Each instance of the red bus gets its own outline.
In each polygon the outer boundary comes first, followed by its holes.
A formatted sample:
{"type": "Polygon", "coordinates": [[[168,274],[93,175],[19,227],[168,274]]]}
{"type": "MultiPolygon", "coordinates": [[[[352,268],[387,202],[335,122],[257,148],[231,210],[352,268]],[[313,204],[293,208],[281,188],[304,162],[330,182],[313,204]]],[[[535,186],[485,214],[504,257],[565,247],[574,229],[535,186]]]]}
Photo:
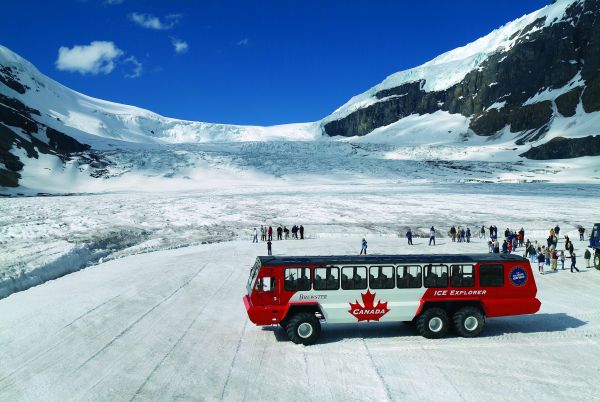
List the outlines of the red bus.
{"type": "Polygon", "coordinates": [[[451,326],[459,336],[476,337],[484,328],[486,318],[536,313],[542,304],[536,297],[537,289],[531,267],[527,259],[511,254],[470,254],[466,255],[380,255],[358,256],[259,256],[250,271],[246,294],[243,299],[249,319],[258,326],[280,324],[293,342],[306,345],[314,343],[320,335],[321,323],[386,322],[413,321],[418,333],[427,338],[442,338],[451,326]]]}

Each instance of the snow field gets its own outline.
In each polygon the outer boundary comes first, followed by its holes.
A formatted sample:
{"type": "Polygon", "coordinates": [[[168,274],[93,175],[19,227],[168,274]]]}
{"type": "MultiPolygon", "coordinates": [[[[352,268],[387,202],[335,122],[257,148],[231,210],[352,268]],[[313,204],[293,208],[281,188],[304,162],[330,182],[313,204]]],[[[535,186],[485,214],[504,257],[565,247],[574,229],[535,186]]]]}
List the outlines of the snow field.
{"type": "MultiPolygon", "coordinates": [[[[589,232],[592,224],[598,221],[590,212],[600,210],[600,187],[596,185],[503,184],[421,185],[389,184],[391,185],[364,184],[325,184],[289,183],[285,185],[251,186],[207,190],[202,192],[124,193],[54,197],[0,198],[0,245],[4,251],[0,255],[0,298],[65,274],[99,262],[139,253],[235,239],[250,239],[252,228],[262,225],[305,225],[308,238],[333,238],[341,236],[361,236],[374,234],[391,237],[404,236],[409,227],[418,234],[426,235],[433,224],[444,238],[452,224],[469,226],[475,236],[482,225],[496,224],[500,230],[525,228],[527,237],[545,239],[548,229],[559,223],[565,233],[577,239],[577,225],[584,225],[589,232]]],[[[479,250],[486,252],[483,244],[479,250]]]]}
{"type": "MultiPolygon", "coordinates": [[[[171,400],[175,399],[232,400],[292,400],[574,400],[594,400],[598,394],[600,310],[594,301],[600,289],[599,271],[583,269],[581,273],[560,272],[536,277],[542,308],[537,315],[490,319],[481,337],[467,340],[450,335],[442,340],[428,340],[416,335],[408,325],[394,324],[325,325],[319,344],[308,347],[292,344],[279,327],[256,327],[248,321],[241,298],[254,256],[266,253],[265,243],[253,244],[249,240],[220,243],[138,255],[100,264],[0,300],[0,400],[171,400]]],[[[274,242],[274,254],[297,255],[349,254],[358,252],[361,235],[306,240],[274,242]]],[[[480,252],[483,242],[457,244],[440,238],[436,247],[428,247],[424,238],[409,248],[403,239],[372,235],[368,237],[370,253],[437,253],[480,252]]],[[[575,242],[577,252],[584,247],[580,241],[575,242]]]]}

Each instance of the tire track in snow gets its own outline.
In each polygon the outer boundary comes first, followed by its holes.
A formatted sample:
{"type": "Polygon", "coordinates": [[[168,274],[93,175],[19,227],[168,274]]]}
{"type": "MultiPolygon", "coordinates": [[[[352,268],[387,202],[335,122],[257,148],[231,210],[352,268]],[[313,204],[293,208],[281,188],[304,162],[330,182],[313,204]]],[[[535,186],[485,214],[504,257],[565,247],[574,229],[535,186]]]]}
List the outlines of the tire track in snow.
{"type": "Polygon", "coordinates": [[[378,367],[375,363],[369,348],[364,338],[363,337],[362,341],[367,353],[367,355],[376,374],[383,386],[385,390],[387,398],[387,400],[391,401],[395,400],[394,399],[388,385],[384,379],[378,367]]]}
{"type": "Polygon", "coordinates": [[[103,306],[107,304],[113,300],[121,296],[121,294],[118,295],[111,298],[91,309],[90,309],[84,313],[77,317],[68,324],[63,327],[58,331],[55,333],[58,333],[63,330],[69,327],[79,320],[91,313],[97,310],[103,306]]]}
{"type": "MultiPolygon", "coordinates": [[[[204,306],[196,315],[192,321],[185,330],[182,334],[172,346],[169,350],[155,366],[151,372],[147,375],[143,382],[130,399],[130,402],[137,398],[140,394],[142,390],[152,377],[158,370],[164,362],[172,353],[188,334],[190,330],[200,317],[205,310],[208,304],[204,304],[204,306]]],[[[216,291],[212,293],[209,299],[213,299],[215,295],[219,293],[232,275],[234,271],[232,271],[223,282],[223,283],[216,291]]],[[[245,331],[245,325],[244,327],[244,333],[245,331]]],[[[241,337],[240,342],[241,344],[241,337]]],[[[239,350],[239,343],[238,348],[239,350]]],[[[237,355],[237,349],[236,352],[237,355]]]]}
{"type": "MultiPolygon", "coordinates": [[[[27,360],[5,376],[0,379],[0,383],[1,383],[8,379],[28,365],[42,356],[52,351],[64,343],[68,342],[68,337],[63,338],[63,339],[37,354],[27,360]]],[[[121,293],[92,308],[88,310],[54,333],[51,336],[58,334],[65,329],[69,327],[77,321],[107,304],[113,300],[121,296],[121,293]]],[[[0,389],[4,389],[4,387],[0,388],[0,389]]]]}
{"type": "Polygon", "coordinates": [[[204,270],[208,263],[206,263],[187,280],[170,294],[164,298],[158,303],[141,315],[118,334],[110,341],[90,357],[87,359],[72,372],[75,372],[82,368],[88,363],[94,359],[127,333],[143,319],[148,315],[167,301],[184,288],[204,270]]]}
{"type": "Polygon", "coordinates": [[[248,320],[245,320],[244,326],[236,347],[236,349],[228,371],[224,385],[221,393],[220,400],[224,400],[224,395],[228,385],[233,369],[234,366],[238,356],[242,341],[246,332],[247,327],[248,323],[248,320]]]}

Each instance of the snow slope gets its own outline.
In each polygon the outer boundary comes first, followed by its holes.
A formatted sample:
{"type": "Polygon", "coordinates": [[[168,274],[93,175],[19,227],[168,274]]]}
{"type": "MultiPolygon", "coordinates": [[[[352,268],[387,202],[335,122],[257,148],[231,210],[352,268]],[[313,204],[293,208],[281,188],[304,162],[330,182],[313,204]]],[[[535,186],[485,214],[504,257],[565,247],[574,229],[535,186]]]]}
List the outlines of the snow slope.
{"type": "Polygon", "coordinates": [[[545,18],[544,26],[534,29],[537,30],[561,20],[564,16],[566,10],[570,5],[583,0],[558,0],[553,3],[513,21],[466,45],[447,52],[417,67],[392,74],[383,81],[365,92],[354,97],[324,119],[323,123],[342,118],[354,111],[379,101],[374,95],[382,90],[396,87],[405,83],[426,80],[422,89],[426,91],[438,91],[446,89],[459,82],[465,77],[467,73],[478,68],[492,53],[508,51],[519,38],[516,34],[538,19],[545,18]]]}
{"type": "MultiPolygon", "coordinates": [[[[481,337],[468,339],[451,336],[436,341],[417,336],[409,325],[389,324],[324,325],[320,343],[309,347],[292,344],[279,327],[255,327],[247,318],[242,301],[249,269],[256,255],[265,252],[263,243],[253,245],[249,240],[153,253],[112,261],[14,295],[0,301],[0,400],[91,400],[273,400],[290,401],[419,400],[504,401],[508,400],[581,401],[598,400],[600,385],[597,380],[600,369],[600,310],[594,301],[600,291],[600,274],[593,269],[571,274],[568,270],[542,276],[535,274],[542,311],[534,315],[489,319],[481,337]]],[[[273,243],[276,255],[350,254],[356,252],[361,236],[273,243]]],[[[369,251],[376,253],[479,252],[486,248],[481,241],[456,245],[443,240],[437,247],[427,247],[422,239],[409,249],[402,240],[369,236],[369,251]]]]}
{"type": "Polygon", "coordinates": [[[181,143],[188,142],[195,143],[211,141],[261,141],[277,139],[296,140],[312,140],[317,134],[317,130],[313,123],[291,124],[267,127],[218,124],[180,120],[161,116],[153,112],[136,107],[93,98],[70,89],[44,75],[32,64],[7,48],[0,45],[0,65],[11,68],[16,72],[21,83],[30,88],[23,95],[5,86],[0,86],[1,92],[19,100],[25,104],[42,112],[40,122],[56,127],[84,143],[90,143],[100,149],[107,139],[138,143],[181,143]]]}

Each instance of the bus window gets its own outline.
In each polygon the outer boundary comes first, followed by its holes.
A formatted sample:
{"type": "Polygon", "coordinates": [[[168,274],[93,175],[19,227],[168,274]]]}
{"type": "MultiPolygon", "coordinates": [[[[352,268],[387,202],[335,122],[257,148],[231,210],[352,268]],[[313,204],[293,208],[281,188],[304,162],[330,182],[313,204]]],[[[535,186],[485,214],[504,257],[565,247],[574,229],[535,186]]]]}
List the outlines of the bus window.
{"type": "Polygon", "coordinates": [[[310,268],[286,268],[285,270],[284,289],[288,291],[305,291],[310,290],[310,268]]]}
{"type": "Polygon", "coordinates": [[[335,267],[327,267],[325,268],[315,268],[314,273],[314,277],[313,290],[338,290],[340,286],[339,281],[339,268],[335,267]]]}
{"type": "Polygon", "coordinates": [[[255,285],[255,291],[260,292],[273,292],[275,289],[275,278],[269,277],[261,277],[263,278],[258,278],[255,285]]]}
{"type": "Polygon", "coordinates": [[[473,265],[451,265],[450,268],[451,275],[450,275],[452,287],[470,287],[474,286],[473,265]]]}
{"type": "Polygon", "coordinates": [[[503,264],[483,264],[479,266],[479,278],[480,286],[499,287],[503,286],[504,282],[503,264]]]}
{"type": "Polygon", "coordinates": [[[371,266],[369,269],[369,287],[372,289],[393,289],[395,285],[394,278],[394,266],[371,266]]]}
{"type": "Polygon", "coordinates": [[[367,289],[367,268],[354,266],[355,267],[343,267],[342,270],[341,281],[342,289],[349,290],[367,289]]]}
{"type": "Polygon", "coordinates": [[[421,267],[416,265],[411,266],[397,266],[397,288],[420,288],[422,285],[422,276],[421,267]]]}
{"type": "Polygon", "coordinates": [[[448,267],[445,265],[437,265],[429,264],[424,266],[425,270],[424,283],[425,287],[432,288],[440,288],[448,286],[448,267]]]}

